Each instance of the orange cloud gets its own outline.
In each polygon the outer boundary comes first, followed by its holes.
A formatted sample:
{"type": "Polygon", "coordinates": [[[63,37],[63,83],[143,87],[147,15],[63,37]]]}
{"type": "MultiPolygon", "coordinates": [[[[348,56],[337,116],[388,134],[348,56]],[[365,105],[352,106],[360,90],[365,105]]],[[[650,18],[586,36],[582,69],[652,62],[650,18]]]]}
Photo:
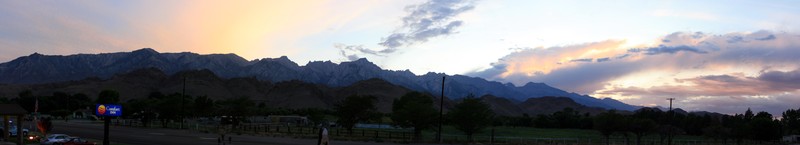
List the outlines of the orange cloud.
{"type": "Polygon", "coordinates": [[[627,50],[619,48],[626,42],[624,41],[611,40],[607,41],[560,47],[542,48],[529,48],[521,50],[503,58],[507,70],[499,76],[502,77],[507,77],[514,74],[523,74],[529,76],[533,76],[537,74],[547,74],[554,70],[565,67],[572,67],[578,65],[572,60],[602,58],[609,58],[625,52],[627,50]]]}
{"type": "MultiPolygon", "coordinates": [[[[667,35],[658,39],[654,46],[645,46],[637,48],[628,48],[624,41],[607,41],[549,48],[523,49],[512,53],[502,58],[488,69],[471,73],[470,75],[521,85],[530,82],[543,82],[569,91],[613,97],[599,92],[611,86],[628,87],[643,87],[660,86],[680,84],[675,78],[692,78],[705,75],[731,74],[738,73],[744,76],[751,76],[758,75],[760,70],[792,70],[800,67],[796,62],[800,61],[800,51],[796,50],[800,44],[799,37],[789,33],[775,33],[767,31],[731,33],[722,35],[712,35],[699,32],[693,33],[680,32],[667,35]]],[[[695,92],[712,92],[727,93],[711,90],[700,90],[696,88],[685,88],[673,93],[678,94],[691,94],[695,92]]],[[[747,94],[756,90],[741,89],[726,94],[742,93],[747,94]]],[[[669,93],[663,90],[655,93],[669,93]]]]}

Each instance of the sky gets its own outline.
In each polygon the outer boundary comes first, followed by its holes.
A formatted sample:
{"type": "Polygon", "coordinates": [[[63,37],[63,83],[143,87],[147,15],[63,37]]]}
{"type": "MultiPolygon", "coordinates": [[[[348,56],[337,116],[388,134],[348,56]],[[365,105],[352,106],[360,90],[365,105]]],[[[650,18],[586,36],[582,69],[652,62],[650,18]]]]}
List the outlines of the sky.
{"type": "Polygon", "coordinates": [[[800,1],[722,1],[688,0],[650,1],[604,1],[472,0],[408,0],[400,1],[382,0],[366,1],[300,0],[284,1],[276,0],[196,1],[180,0],[170,1],[145,0],[141,1],[0,1],[0,63],[34,53],[60,55],[130,51],[143,48],[152,48],[160,52],[234,53],[249,60],[285,56],[302,65],[310,61],[329,61],[340,62],[366,58],[385,69],[396,70],[409,70],[419,75],[429,72],[466,75],[519,85],[529,82],[543,82],[564,90],[603,98],[610,97],[633,105],[650,106],[668,106],[667,98],[677,98],[673,106],[689,110],[704,110],[730,114],[742,113],[748,108],[758,111],[767,111],[777,116],[788,108],[800,108],[800,23],[800,1]]]}

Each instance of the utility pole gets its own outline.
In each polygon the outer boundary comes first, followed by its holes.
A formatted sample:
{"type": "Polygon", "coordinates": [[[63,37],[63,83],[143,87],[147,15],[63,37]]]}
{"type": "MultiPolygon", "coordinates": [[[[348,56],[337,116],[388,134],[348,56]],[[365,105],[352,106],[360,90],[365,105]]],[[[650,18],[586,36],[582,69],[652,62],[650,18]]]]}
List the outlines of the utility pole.
{"type": "Polygon", "coordinates": [[[442,131],[443,117],[443,111],[444,93],[445,79],[446,75],[442,77],[442,88],[440,102],[440,114],[438,131],[437,135],[437,139],[438,143],[441,143],[442,141],[442,131]]]}
{"type": "MultiPolygon", "coordinates": [[[[672,110],[672,103],[674,99],[675,101],[675,98],[667,98],[667,101],[668,99],[670,103],[669,107],[668,116],[669,114],[668,122],[669,122],[671,126],[672,124],[672,119],[674,115],[673,116],[674,112],[672,110]]],[[[667,138],[668,143],[667,141],[667,143],[668,145],[672,145],[672,139],[674,135],[671,130],[668,137],[667,138]]]]}
{"type": "Polygon", "coordinates": [[[672,109],[672,103],[674,99],[675,101],[675,98],[667,98],[667,101],[668,99],[670,103],[669,106],[669,111],[673,110],[672,109]]]}
{"type": "Polygon", "coordinates": [[[186,85],[186,76],[184,76],[183,79],[183,89],[181,99],[181,108],[180,117],[181,115],[180,129],[183,129],[184,124],[184,120],[185,110],[184,112],[185,107],[186,85]]]}

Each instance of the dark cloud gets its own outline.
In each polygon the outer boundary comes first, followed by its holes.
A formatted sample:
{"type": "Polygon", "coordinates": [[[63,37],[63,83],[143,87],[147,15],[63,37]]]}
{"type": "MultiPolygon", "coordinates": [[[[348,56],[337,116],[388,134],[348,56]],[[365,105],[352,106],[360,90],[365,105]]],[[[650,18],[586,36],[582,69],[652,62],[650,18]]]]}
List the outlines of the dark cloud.
{"type": "Polygon", "coordinates": [[[623,55],[619,55],[614,58],[618,59],[623,59],[627,57],[631,56],[631,54],[621,54],[623,55]]]}
{"type": "Polygon", "coordinates": [[[390,34],[382,39],[379,44],[385,48],[378,50],[369,49],[361,45],[351,45],[335,44],[334,46],[342,51],[342,56],[352,60],[355,55],[348,55],[345,53],[357,53],[380,56],[396,52],[399,47],[422,43],[426,42],[432,38],[449,35],[456,33],[456,29],[463,25],[463,21],[459,20],[453,20],[453,18],[464,12],[474,9],[476,0],[431,0],[424,3],[416,5],[411,5],[404,8],[410,13],[402,18],[403,24],[397,28],[390,34]]]}
{"type": "Polygon", "coordinates": [[[769,40],[774,40],[776,38],[775,35],[768,35],[768,36],[761,38],[756,38],[756,40],[766,41],[769,40]]]}
{"type": "Polygon", "coordinates": [[[583,59],[573,59],[569,61],[571,62],[591,62],[595,59],[591,58],[585,58],[583,59]]]}
{"type": "Polygon", "coordinates": [[[628,52],[637,53],[644,52],[644,54],[649,55],[654,55],[661,54],[665,53],[672,54],[682,51],[692,52],[701,54],[708,53],[707,51],[704,51],[697,48],[684,45],[676,46],[667,46],[661,45],[657,47],[645,48],[644,49],[640,48],[629,49],[628,52]]]}
{"type": "Polygon", "coordinates": [[[604,57],[606,58],[599,58],[598,57],[597,62],[603,62],[608,61],[611,59],[608,57],[604,57]]]}
{"type": "Polygon", "coordinates": [[[344,50],[340,50],[340,55],[344,56],[346,58],[350,61],[354,61],[359,59],[360,57],[358,55],[354,54],[347,54],[344,50]]]}
{"type": "Polygon", "coordinates": [[[340,55],[346,58],[351,61],[358,60],[356,59],[362,58],[355,54],[348,54],[348,52],[358,52],[366,54],[378,55],[380,56],[379,52],[372,50],[368,49],[361,45],[350,45],[338,44],[334,44],[334,47],[340,50],[340,55]]]}
{"type": "Polygon", "coordinates": [[[800,89],[800,69],[796,69],[796,70],[786,72],[778,71],[766,71],[756,78],[764,82],[769,82],[771,88],[775,89],[786,90],[796,89],[800,89]]]}
{"type": "Polygon", "coordinates": [[[463,21],[451,19],[464,12],[474,9],[475,0],[432,0],[422,4],[409,6],[405,9],[411,13],[403,18],[403,25],[395,30],[395,32],[384,38],[379,44],[386,47],[387,52],[393,52],[398,47],[420,43],[428,41],[431,38],[453,34],[457,28],[463,25],[463,21]]]}
{"type": "Polygon", "coordinates": [[[729,43],[737,43],[742,42],[746,42],[748,41],[744,40],[744,37],[740,36],[732,36],[726,41],[729,43]]]}
{"type": "Polygon", "coordinates": [[[498,64],[492,63],[491,65],[492,67],[488,69],[482,70],[476,70],[468,74],[470,76],[477,76],[485,78],[489,78],[486,76],[496,76],[508,71],[506,68],[507,68],[507,65],[505,64],[498,64]]]}

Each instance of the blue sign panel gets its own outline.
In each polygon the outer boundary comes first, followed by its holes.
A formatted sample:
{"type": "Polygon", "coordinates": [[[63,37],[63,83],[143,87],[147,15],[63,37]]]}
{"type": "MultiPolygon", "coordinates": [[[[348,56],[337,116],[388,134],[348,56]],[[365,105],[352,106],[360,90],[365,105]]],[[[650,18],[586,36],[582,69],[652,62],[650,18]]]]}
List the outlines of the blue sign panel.
{"type": "Polygon", "coordinates": [[[122,112],[122,108],[120,105],[116,104],[96,104],[96,115],[99,116],[110,116],[112,117],[121,116],[122,112]]]}

